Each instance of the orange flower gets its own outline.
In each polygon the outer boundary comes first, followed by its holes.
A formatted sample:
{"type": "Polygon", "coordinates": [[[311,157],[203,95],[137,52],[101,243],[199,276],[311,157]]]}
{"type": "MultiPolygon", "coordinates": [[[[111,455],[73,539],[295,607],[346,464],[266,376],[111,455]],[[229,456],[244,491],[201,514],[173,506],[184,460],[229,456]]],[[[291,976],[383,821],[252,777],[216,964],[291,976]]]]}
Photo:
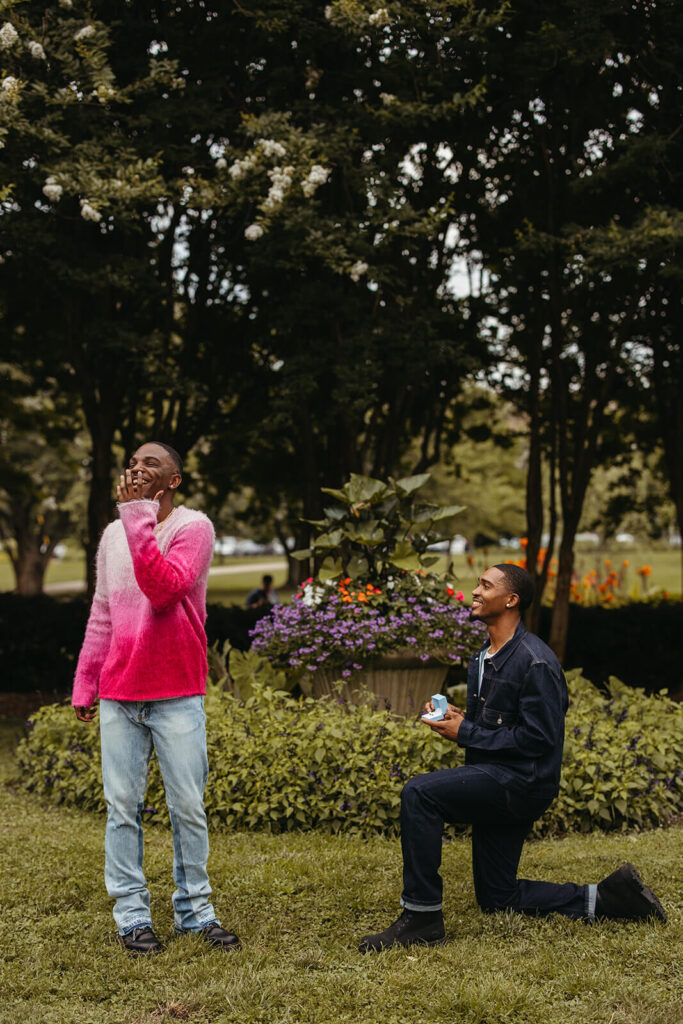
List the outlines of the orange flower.
{"type": "Polygon", "coordinates": [[[630,563],[628,559],[624,559],[626,560],[623,560],[622,565],[623,567],[627,567],[631,564],[630,563]]]}
{"type": "Polygon", "coordinates": [[[524,537],[520,538],[519,539],[519,543],[522,548],[526,548],[528,545],[528,538],[524,537]]]}
{"type": "Polygon", "coordinates": [[[637,574],[645,578],[649,577],[651,574],[651,567],[648,565],[644,565],[637,569],[637,574]]]}
{"type": "Polygon", "coordinates": [[[607,568],[611,567],[611,563],[612,564],[610,559],[605,559],[604,562],[604,564],[607,568]]]}
{"type": "Polygon", "coordinates": [[[608,593],[604,598],[604,603],[611,603],[614,599],[614,594],[612,593],[608,593]]]}

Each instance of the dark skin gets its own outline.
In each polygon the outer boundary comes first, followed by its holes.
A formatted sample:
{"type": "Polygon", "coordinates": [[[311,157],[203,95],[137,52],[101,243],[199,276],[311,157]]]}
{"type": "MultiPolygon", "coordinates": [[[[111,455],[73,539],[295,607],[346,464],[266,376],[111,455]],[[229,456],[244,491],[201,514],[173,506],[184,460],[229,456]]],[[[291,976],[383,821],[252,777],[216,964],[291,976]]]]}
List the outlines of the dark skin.
{"type": "MultiPolygon", "coordinates": [[[[500,570],[490,567],[479,578],[477,587],[473,591],[473,601],[469,618],[473,621],[481,621],[487,624],[490,643],[490,651],[495,654],[514,634],[521,617],[519,595],[510,591],[508,580],[500,570]]],[[[449,703],[447,713],[441,721],[425,722],[433,731],[449,740],[456,741],[464,715],[461,709],[449,703]]],[[[425,707],[425,712],[434,711],[433,703],[429,701],[425,707]]]]}
{"type": "MultiPolygon", "coordinates": [[[[181,481],[181,477],[174,460],[164,448],[153,443],[145,443],[131,456],[128,466],[120,476],[116,489],[118,504],[124,504],[133,500],[148,499],[159,501],[157,523],[161,523],[172,512],[175,492],[181,481]]],[[[73,707],[78,720],[85,723],[93,722],[97,709],[97,703],[83,707],[73,707]]]]}

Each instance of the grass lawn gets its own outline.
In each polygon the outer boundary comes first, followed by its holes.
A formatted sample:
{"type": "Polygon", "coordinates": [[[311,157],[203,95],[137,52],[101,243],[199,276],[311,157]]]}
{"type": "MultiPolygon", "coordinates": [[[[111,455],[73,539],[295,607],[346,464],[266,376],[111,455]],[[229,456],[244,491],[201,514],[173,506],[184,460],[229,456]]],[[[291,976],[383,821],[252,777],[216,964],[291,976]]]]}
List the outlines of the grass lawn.
{"type": "MultiPolygon", "coordinates": [[[[640,595],[644,594],[643,583],[635,572],[640,566],[650,565],[652,572],[647,583],[650,592],[665,590],[672,595],[681,594],[681,552],[675,548],[662,549],[618,547],[601,550],[589,549],[580,546],[576,555],[576,570],[580,578],[594,568],[603,578],[606,574],[605,559],[609,559],[614,569],[625,573],[624,594],[629,593],[635,584],[640,595]],[[624,559],[629,562],[628,568],[623,566],[624,559]]],[[[214,561],[214,568],[240,566],[242,571],[210,575],[208,587],[208,600],[225,604],[243,604],[247,593],[259,584],[264,572],[269,571],[274,575],[274,585],[281,599],[288,600],[292,593],[285,587],[286,573],[282,557],[257,556],[246,558],[224,558],[222,562],[214,561]],[[262,568],[266,562],[272,563],[269,569],[262,568]]],[[[522,550],[492,548],[473,552],[474,565],[470,566],[465,555],[454,556],[454,567],[458,580],[468,601],[478,573],[491,564],[522,557],[522,550]]],[[[48,567],[46,578],[48,584],[85,579],[85,559],[73,551],[62,561],[53,560],[48,567]]],[[[14,579],[8,557],[4,552],[0,552],[0,591],[13,589],[14,579]]],[[[435,568],[442,571],[446,568],[446,559],[442,558],[435,568]]]]}
{"type": "Polygon", "coordinates": [[[657,891],[669,913],[669,924],[602,923],[592,926],[560,918],[534,919],[511,915],[483,915],[474,903],[467,839],[444,846],[448,945],[431,950],[394,950],[380,956],[361,957],[354,947],[364,933],[386,925],[396,911],[400,879],[400,854],[397,840],[344,838],[310,834],[213,834],[210,866],[217,912],[243,938],[244,951],[227,955],[207,949],[197,937],[173,938],[170,906],[172,842],[169,833],[160,828],[146,829],[145,859],[158,933],[169,945],[164,954],[150,961],[128,960],[114,941],[110,905],[102,884],[104,817],[46,805],[7,786],[16,727],[0,730],[0,868],[3,899],[0,1021],[32,1024],[152,1024],[182,1020],[195,1024],[297,1024],[342,1022],[488,1024],[670,1024],[680,1019],[680,947],[683,918],[683,830],[678,828],[633,835],[591,835],[528,844],[521,872],[550,880],[597,881],[624,860],[633,860],[657,891]]]}

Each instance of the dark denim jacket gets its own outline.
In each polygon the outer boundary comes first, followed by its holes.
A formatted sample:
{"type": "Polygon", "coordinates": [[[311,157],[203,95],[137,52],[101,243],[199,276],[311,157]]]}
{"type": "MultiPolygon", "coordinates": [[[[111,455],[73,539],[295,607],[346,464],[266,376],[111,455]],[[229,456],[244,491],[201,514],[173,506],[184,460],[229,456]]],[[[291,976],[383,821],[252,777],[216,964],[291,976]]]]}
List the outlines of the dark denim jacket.
{"type": "MultiPolygon", "coordinates": [[[[514,635],[485,665],[481,689],[478,694],[479,654],[471,657],[468,668],[466,713],[458,734],[458,743],[466,749],[466,764],[479,766],[504,784],[510,790],[540,803],[548,803],[558,794],[564,736],[564,723],[568,702],[566,682],[558,659],[549,647],[520,623],[514,635]]],[[[487,641],[482,650],[489,649],[487,641]]]]}

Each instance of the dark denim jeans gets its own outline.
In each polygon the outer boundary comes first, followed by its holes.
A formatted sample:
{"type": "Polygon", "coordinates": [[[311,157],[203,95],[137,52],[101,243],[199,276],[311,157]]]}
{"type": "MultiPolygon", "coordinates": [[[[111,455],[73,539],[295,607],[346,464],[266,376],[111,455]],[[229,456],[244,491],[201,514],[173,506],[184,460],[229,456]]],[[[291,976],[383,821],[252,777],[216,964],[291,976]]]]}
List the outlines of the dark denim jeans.
{"type": "Polygon", "coordinates": [[[510,795],[502,784],[480,767],[464,766],[417,776],[407,783],[402,793],[401,826],[404,884],[402,902],[407,909],[428,911],[440,909],[442,904],[442,881],[439,873],[444,822],[471,824],[473,872],[476,900],[483,911],[508,909],[534,915],[544,915],[556,912],[574,918],[592,918],[594,914],[596,885],[558,884],[516,878],[524,841],[534,821],[545,809],[545,805],[534,806],[533,799],[520,806],[510,795]]]}

